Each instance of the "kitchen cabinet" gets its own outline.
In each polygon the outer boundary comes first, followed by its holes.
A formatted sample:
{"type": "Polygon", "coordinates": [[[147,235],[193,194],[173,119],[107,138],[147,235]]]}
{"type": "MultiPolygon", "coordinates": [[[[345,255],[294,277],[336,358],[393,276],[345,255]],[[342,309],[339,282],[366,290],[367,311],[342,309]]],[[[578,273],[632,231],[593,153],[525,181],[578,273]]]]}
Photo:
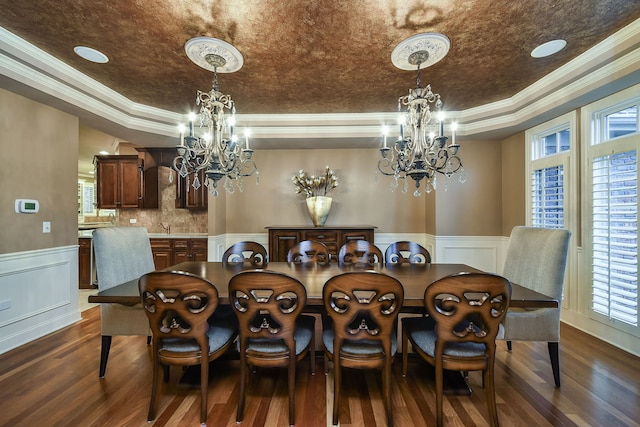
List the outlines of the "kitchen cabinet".
{"type": "Polygon", "coordinates": [[[79,277],[79,289],[93,289],[92,260],[92,238],[79,238],[79,251],[78,255],[79,277]]]}
{"type": "Polygon", "coordinates": [[[150,242],[154,261],[155,269],[160,270],[165,269],[169,267],[174,264],[173,259],[173,250],[172,239],[161,239],[151,238],[150,242]]]}
{"type": "Polygon", "coordinates": [[[332,261],[336,262],[338,252],[341,246],[352,240],[364,240],[374,243],[374,226],[344,226],[322,227],[298,226],[271,226],[267,227],[269,236],[269,260],[275,262],[286,262],[288,251],[299,242],[305,240],[312,240],[324,243],[328,248],[332,258],[332,261]]]}
{"type": "Polygon", "coordinates": [[[144,161],[135,155],[126,155],[124,156],[96,156],[94,160],[96,171],[96,207],[102,209],[147,208],[158,208],[158,173],[157,166],[144,170],[144,161]]]}
{"type": "Polygon", "coordinates": [[[174,262],[177,263],[189,261],[207,261],[207,239],[174,239],[174,262]]]}
{"type": "Polygon", "coordinates": [[[201,185],[197,190],[192,186],[194,175],[189,175],[183,179],[179,174],[177,174],[176,187],[176,200],[175,207],[177,208],[196,209],[208,209],[208,188],[204,184],[206,176],[204,169],[197,172],[201,185]]]}
{"type": "Polygon", "coordinates": [[[165,269],[175,264],[188,261],[208,261],[208,245],[207,238],[151,238],[150,241],[156,270],[165,269]]]}

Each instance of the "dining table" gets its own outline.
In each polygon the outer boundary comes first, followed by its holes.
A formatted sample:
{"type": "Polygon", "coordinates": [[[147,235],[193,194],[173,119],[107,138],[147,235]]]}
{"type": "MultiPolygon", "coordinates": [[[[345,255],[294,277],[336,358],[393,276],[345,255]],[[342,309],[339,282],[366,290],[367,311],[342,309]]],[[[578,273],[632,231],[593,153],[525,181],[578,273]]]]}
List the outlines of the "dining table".
{"type": "MultiPolygon", "coordinates": [[[[284,262],[270,262],[265,269],[286,274],[296,278],[305,286],[307,293],[306,311],[319,312],[323,311],[322,291],[324,284],[332,277],[350,271],[373,271],[389,275],[397,279],[402,283],[405,292],[401,313],[424,313],[424,292],[427,286],[434,281],[449,275],[466,272],[475,273],[483,271],[464,264],[434,263],[423,265],[406,264],[395,266],[340,266],[335,263],[325,266],[318,265],[292,264],[284,262]]],[[[229,304],[228,286],[230,279],[239,272],[247,270],[256,270],[253,266],[243,264],[231,265],[220,262],[188,261],[171,266],[163,271],[178,271],[190,273],[205,278],[215,285],[219,294],[219,304],[229,304]]],[[[137,279],[91,294],[88,298],[89,303],[114,303],[126,305],[134,305],[141,302],[137,279]]],[[[555,299],[512,282],[511,307],[538,308],[559,306],[559,302],[555,299]]]]}

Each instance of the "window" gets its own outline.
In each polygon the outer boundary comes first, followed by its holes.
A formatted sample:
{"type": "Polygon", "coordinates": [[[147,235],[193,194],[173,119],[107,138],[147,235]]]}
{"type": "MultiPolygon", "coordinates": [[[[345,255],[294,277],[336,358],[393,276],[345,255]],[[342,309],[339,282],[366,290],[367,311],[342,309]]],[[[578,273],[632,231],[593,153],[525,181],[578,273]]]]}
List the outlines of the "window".
{"type": "Polygon", "coordinates": [[[631,97],[639,92],[627,90],[585,107],[583,118],[585,125],[586,153],[584,167],[586,175],[585,194],[588,207],[585,217],[588,221],[584,227],[585,254],[590,265],[591,297],[589,302],[590,317],[625,332],[640,337],[638,305],[638,153],[640,149],[640,138],[638,122],[638,111],[640,97],[631,97]]]}
{"type": "Polygon", "coordinates": [[[638,132],[638,126],[637,122],[638,118],[638,106],[632,106],[605,116],[605,130],[607,139],[611,139],[633,133],[638,132]]]}
{"type": "Polygon", "coordinates": [[[575,114],[571,113],[527,131],[526,138],[530,145],[528,164],[528,174],[530,181],[527,200],[528,206],[528,224],[536,227],[557,228],[569,228],[565,215],[568,203],[566,190],[567,184],[565,175],[569,164],[572,145],[572,135],[571,130],[575,125],[575,114]]]}
{"type": "Polygon", "coordinates": [[[563,165],[540,169],[534,169],[532,176],[532,219],[531,224],[537,227],[560,228],[564,228],[564,174],[563,165]]]}

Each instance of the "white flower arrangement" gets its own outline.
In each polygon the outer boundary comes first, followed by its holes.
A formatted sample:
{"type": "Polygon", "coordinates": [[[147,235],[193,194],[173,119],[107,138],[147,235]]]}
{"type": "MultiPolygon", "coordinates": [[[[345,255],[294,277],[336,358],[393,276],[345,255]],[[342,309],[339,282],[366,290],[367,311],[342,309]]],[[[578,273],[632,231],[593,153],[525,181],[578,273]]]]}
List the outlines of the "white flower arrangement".
{"type": "Polygon", "coordinates": [[[302,168],[297,175],[292,176],[292,181],[295,187],[297,194],[305,193],[305,197],[326,196],[331,190],[338,186],[338,179],[333,170],[331,170],[329,166],[326,166],[323,175],[316,176],[314,175],[308,175],[302,168]]]}

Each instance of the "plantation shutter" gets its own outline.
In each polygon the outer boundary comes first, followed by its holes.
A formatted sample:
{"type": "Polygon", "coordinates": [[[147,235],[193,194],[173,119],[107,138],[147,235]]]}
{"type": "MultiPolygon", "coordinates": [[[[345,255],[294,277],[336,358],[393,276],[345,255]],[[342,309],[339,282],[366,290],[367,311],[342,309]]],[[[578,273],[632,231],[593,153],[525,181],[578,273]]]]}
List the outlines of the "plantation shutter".
{"type": "Polygon", "coordinates": [[[592,212],[593,234],[592,257],[592,309],[610,319],[620,321],[634,326],[638,325],[638,288],[637,284],[638,274],[637,252],[638,236],[637,220],[638,214],[637,191],[637,157],[636,150],[611,154],[593,158],[592,165],[593,186],[592,191],[592,212]]]}
{"type": "Polygon", "coordinates": [[[557,166],[534,170],[532,174],[532,225],[535,227],[558,228],[564,228],[564,172],[562,164],[557,166]]]}

